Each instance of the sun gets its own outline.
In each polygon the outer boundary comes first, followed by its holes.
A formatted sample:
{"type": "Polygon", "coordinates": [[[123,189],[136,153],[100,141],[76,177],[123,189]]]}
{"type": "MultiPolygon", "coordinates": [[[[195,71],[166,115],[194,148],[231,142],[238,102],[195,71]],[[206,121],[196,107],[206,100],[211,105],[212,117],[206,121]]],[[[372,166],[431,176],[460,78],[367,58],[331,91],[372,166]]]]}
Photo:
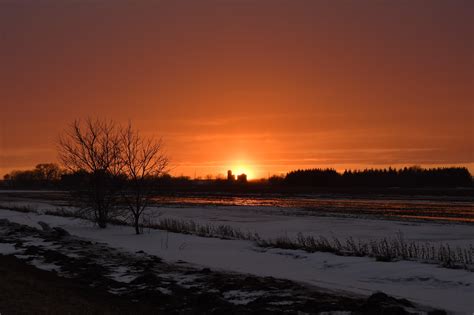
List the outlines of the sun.
{"type": "Polygon", "coordinates": [[[248,179],[253,179],[255,175],[252,169],[248,165],[238,164],[238,165],[232,168],[232,170],[233,174],[237,175],[244,174],[242,173],[246,174],[248,179]]]}

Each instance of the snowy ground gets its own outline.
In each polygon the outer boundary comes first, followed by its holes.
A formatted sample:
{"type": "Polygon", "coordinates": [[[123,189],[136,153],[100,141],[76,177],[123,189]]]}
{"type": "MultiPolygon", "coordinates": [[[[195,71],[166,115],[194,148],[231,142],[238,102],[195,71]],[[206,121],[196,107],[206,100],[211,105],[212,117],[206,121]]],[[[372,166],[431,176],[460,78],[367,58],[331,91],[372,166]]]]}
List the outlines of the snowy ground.
{"type": "Polygon", "coordinates": [[[168,263],[156,256],[141,251],[129,252],[83,238],[72,236],[62,229],[41,223],[42,230],[0,218],[0,272],[7,280],[0,283],[0,307],[4,312],[37,313],[41,311],[63,308],[60,313],[68,313],[77,308],[70,303],[77,300],[84,312],[83,292],[88,291],[88,313],[107,313],[102,311],[93,311],[89,308],[103,307],[105,303],[117,310],[108,313],[129,313],[128,309],[133,309],[133,314],[163,313],[224,314],[383,314],[387,312],[399,314],[431,314],[432,308],[412,303],[404,299],[396,299],[380,292],[367,297],[322,289],[288,280],[204,268],[183,262],[168,263]],[[37,287],[44,288],[38,293],[37,287]],[[42,273],[38,268],[47,271],[42,273]],[[29,268],[28,264],[37,268],[29,268]],[[45,310],[44,303],[48,305],[45,310]]]}
{"type": "MultiPolygon", "coordinates": [[[[113,247],[119,248],[134,252],[138,250],[161,257],[170,262],[182,261],[219,270],[226,270],[263,276],[270,276],[302,282],[329,289],[340,290],[367,295],[376,291],[382,291],[390,295],[406,298],[418,303],[444,309],[461,314],[471,314],[474,310],[474,273],[463,270],[454,270],[413,262],[377,262],[371,258],[343,257],[325,253],[308,253],[300,251],[256,248],[250,241],[223,240],[171,233],[157,230],[147,230],[145,234],[136,237],[131,228],[122,226],[112,226],[105,230],[99,230],[82,220],[46,215],[0,210],[0,217],[19,223],[37,227],[39,221],[62,227],[74,235],[106,243],[113,247]]],[[[425,223],[412,223],[389,221],[316,217],[294,217],[270,215],[253,211],[254,215],[249,216],[248,208],[241,211],[216,208],[196,209],[161,209],[164,216],[172,215],[181,218],[200,218],[203,222],[230,223],[243,229],[254,229],[262,235],[270,236],[283,233],[308,232],[319,234],[331,233],[341,237],[344,232],[354,237],[367,238],[383,236],[401,230],[410,239],[447,241],[458,244],[473,243],[472,225],[457,225],[425,223]]],[[[11,251],[11,247],[4,250],[11,251]]]]}

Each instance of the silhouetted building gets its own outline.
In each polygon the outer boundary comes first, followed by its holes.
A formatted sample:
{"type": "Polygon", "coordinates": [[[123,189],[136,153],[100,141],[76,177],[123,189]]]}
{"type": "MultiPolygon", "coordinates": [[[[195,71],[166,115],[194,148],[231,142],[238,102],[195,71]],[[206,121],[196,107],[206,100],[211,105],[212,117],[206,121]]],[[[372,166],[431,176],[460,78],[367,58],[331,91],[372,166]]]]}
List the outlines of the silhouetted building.
{"type": "Polygon", "coordinates": [[[230,181],[235,181],[235,175],[233,175],[231,170],[228,170],[227,173],[227,180],[230,181]]]}
{"type": "Polygon", "coordinates": [[[247,183],[247,175],[243,173],[243,174],[238,175],[237,177],[237,181],[245,183],[246,181],[247,183]]]}

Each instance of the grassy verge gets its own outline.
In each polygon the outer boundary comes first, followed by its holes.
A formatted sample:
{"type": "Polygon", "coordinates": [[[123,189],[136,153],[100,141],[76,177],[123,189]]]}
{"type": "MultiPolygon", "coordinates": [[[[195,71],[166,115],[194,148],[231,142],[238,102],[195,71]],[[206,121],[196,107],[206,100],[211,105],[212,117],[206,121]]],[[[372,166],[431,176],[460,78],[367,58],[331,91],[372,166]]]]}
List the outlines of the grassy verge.
{"type": "Polygon", "coordinates": [[[224,239],[234,239],[254,241],[259,247],[301,250],[308,252],[327,252],[342,256],[372,257],[379,261],[389,262],[403,260],[435,264],[447,268],[474,271],[474,249],[471,244],[468,248],[452,247],[448,244],[424,242],[406,241],[400,231],[394,237],[375,240],[355,240],[351,237],[344,239],[334,237],[330,239],[323,236],[305,236],[300,232],[294,240],[287,236],[270,239],[263,239],[256,233],[246,233],[237,228],[227,225],[221,225],[199,224],[191,220],[181,220],[166,218],[151,227],[172,232],[196,235],[204,237],[212,237],[224,239]]]}
{"type": "Polygon", "coordinates": [[[260,239],[257,233],[247,233],[243,232],[239,229],[228,225],[199,224],[191,220],[180,220],[168,218],[162,218],[156,223],[148,227],[169,231],[171,232],[189,234],[205,237],[211,237],[225,239],[254,240],[260,239]]]}
{"type": "Polygon", "coordinates": [[[303,250],[307,252],[328,252],[343,256],[373,257],[378,261],[383,261],[388,262],[393,261],[404,260],[438,264],[443,267],[456,269],[460,268],[465,269],[470,271],[474,271],[474,249],[471,244],[468,248],[453,248],[448,244],[436,244],[428,242],[422,243],[411,241],[406,241],[400,231],[395,237],[375,240],[359,240],[355,241],[352,237],[342,240],[334,237],[331,240],[323,236],[306,236],[299,232],[295,240],[288,237],[280,237],[269,240],[265,240],[261,239],[256,241],[259,246],[275,248],[303,250]]]}

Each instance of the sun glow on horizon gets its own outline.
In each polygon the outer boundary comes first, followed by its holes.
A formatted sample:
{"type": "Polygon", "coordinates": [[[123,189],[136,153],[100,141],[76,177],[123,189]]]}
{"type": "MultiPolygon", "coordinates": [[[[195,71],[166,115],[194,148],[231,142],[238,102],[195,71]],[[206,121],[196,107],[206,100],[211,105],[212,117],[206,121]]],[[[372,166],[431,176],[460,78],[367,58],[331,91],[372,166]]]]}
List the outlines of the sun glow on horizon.
{"type": "Polygon", "coordinates": [[[254,179],[255,177],[255,173],[253,169],[247,164],[237,164],[237,165],[231,168],[233,174],[237,176],[237,175],[246,174],[248,179],[254,179]]]}

